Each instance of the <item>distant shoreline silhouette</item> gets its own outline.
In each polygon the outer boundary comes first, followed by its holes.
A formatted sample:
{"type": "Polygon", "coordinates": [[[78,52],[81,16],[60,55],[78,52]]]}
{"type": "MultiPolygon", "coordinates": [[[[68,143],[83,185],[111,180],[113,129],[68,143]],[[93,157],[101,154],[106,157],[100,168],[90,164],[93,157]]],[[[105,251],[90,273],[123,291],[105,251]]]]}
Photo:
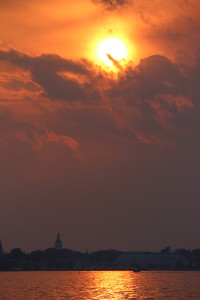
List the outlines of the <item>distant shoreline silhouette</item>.
{"type": "Polygon", "coordinates": [[[181,249],[177,250],[172,253],[168,247],[158,252],[146,252],[138,251],[136,252],[112,250],[101,250],[93,252],[88,252],[84,253],[64,248],[59,249],[54,248],[50,248],[43,250],[36,250],[29,253],[25,253],[19,248],[14,248],[8,253],[1,253],[0,258],[0,271],[56,271],[79,270],[77,271],[86,270],[134,270],[136,269],[145,271],[150,270],[195,270],[200,271],[200,249],[191,250],[181,249]]]}

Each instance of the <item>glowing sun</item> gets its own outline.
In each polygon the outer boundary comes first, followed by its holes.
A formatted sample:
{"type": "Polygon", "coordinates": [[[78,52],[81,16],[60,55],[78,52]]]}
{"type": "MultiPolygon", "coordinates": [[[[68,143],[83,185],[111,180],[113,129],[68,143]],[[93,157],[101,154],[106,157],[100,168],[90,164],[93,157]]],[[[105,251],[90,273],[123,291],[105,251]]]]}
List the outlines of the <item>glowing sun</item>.
{"type": "Polygon", "coordinates": [[[98,44],[97,53],[98,60],[102,62],[108,66],[111,67],[114,65],[114,61],[119,61],[119,62],[127,58],[128,54],[127,48],[125,44],[122,40],[118,38],[111,37],[102,41],[98,44]]]}

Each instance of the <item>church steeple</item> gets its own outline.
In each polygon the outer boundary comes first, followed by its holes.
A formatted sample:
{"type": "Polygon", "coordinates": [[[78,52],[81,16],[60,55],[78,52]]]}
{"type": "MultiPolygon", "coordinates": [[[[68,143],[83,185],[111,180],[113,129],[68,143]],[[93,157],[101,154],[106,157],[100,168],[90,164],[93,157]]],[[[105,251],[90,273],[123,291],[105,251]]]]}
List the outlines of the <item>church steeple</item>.
{"type": "Polygon", "coordinates": [[[62,249],[62,242],[60,236],[59,232],[58,234],[57,232],[57,237],[55,241],[55,249],[60,250],[62,249]]]}

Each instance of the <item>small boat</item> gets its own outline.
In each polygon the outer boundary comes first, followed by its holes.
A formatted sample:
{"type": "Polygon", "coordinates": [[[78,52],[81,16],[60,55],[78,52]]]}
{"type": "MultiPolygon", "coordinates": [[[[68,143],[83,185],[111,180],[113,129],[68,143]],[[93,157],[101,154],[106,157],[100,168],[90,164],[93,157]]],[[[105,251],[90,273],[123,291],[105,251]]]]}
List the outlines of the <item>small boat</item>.
{"type": "Polygon", "coordinates": [[[131,270],[134,272],[140,272],[141,271],[139,267],[136,268],[136,267],[131,270]]]}

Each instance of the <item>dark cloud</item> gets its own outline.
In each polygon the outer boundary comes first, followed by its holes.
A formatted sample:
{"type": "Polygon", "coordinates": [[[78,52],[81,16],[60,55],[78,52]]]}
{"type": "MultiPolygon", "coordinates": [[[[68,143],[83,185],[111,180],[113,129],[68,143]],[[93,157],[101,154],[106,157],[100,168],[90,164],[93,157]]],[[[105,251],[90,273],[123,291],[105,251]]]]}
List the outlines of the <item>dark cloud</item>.
{"type": "Polygon", "coordinates": [[[31,81],[27,81],[25,82],[21,80],[15,79],[13,79],[13,80],[1,82],[1,86],[10,90],[13,90],[18,91],[22,89],[25,89],[32,92],[40,91],[40,88],[36,84],[31,81]]]}
{"type": "Polygon", "coordinates": [[[69,101],[78,100],[85,100],[86,96],[83,88],[79,81],[74,78],[67,77],[66,76],[64,80],[57,72],[69,72],[80,75],[89,75],[91,66],[87,61],[74,62],[74,61],[64,59],[56,55],[44,54],[38,57],[32,57],[12,49],[7,52],[0,50],[0,60],[8,61],[13,64],[30,72],[34,81],[42,87],[49,98],[54,99],[60,99],[69,101]]]}
{"type": "Polygon", "coordinates": [[[86,61],[73,61],[64,59],[56,55],[42,55],[35,58],[13,50],[7,52],[1,51],[0,58],[18,66],[30,72],[33,83],[40,85],[47,97],[51,100],[61,100],[74,104],[68,111],[66,118],[73,120],[74,117],[76,122],[85,124],[85,126],[91,126],[103,134],[135,142],[146,143],[168,144],[177,140],[177,135],[190,139],[192,135],[197,136],[199,131],[198,113],[200,89],[198,80],[200,72],[199,63],[191,67],[173,62],[167,57],[159,55],[155,55],[142,59],[137,66],[132,66],[130,62],[128,67],[124,69],[119,69],[119,73],[118,80],[114,80],[108,75],[92,67],[92,64],[86,61]],[[186,128],[190,128],[189,132],[186,128]]]}
{"type": "Polygon", "coordinates": [[[45,65],[37,65],[39,66],[33,68],[31,72],[32,74],[33,80],[39,84],[44,90],[49,98],[54,99],[58,99],[65,100],[69,101],[78,100],[84,101],[86,98],[83,88],[81,86],[78,81],[71,79],[68,78],[64,79],[56,73],[56,71],[49,67],[45,65]]]}
{"type": "Polygon", "coordinates": [[[56,71],[67,71],[72,72],[78,74],[89,74],[90,72],[91,65],[87,60],[83,60],[78,62],[61,58],[60,56],[53,54],[42,54],[39,56],[33,57],[13,49],[7,50],[9,51],[0,50],[0,60],[5,60],[10,62],[22,68],[26,69],[30,69],[35,67],[35,65],[48,66],[48,68],[52,69],[56,71]]]}
{"type": "MultiPolygon", "coordinates": [[[[114,82],[111,88],[107,92],[109,97],[115,101],[113,108],[113,115],[116,114],[116,119],[123,128],[125,133],[128,129],[137,140],[145,142],[156,142],[163,143],[175,140],[174,135],[177,127],[180,131],[185,129],[189,126],[191,116],[196,114],[196,110],[194,107],[195,100],[191,93],[199,94],[198,88],[193,89],[191,82],[191,71],[185,66],[185,74],[178,64],[174,64],[165,56],[155,55],[142,60],[137,67],[131,67],[121,73],[118,81],[114,82]],[[185,122],[180,121],[178,125],[180,119],[185,117],[185,122]],[[120,106],[116,105],[120,102],[120,106]]],[[[196,70],[192,69],[192,74],[196,70]]]]}
{"type": "Polygon", "coordinates": [[[103,4],[109,9],[115,9],[121,6],[123,6],[131,1],[127,0],[93,0],[93,2],[99,4],[99,3],[103,4]]]}

